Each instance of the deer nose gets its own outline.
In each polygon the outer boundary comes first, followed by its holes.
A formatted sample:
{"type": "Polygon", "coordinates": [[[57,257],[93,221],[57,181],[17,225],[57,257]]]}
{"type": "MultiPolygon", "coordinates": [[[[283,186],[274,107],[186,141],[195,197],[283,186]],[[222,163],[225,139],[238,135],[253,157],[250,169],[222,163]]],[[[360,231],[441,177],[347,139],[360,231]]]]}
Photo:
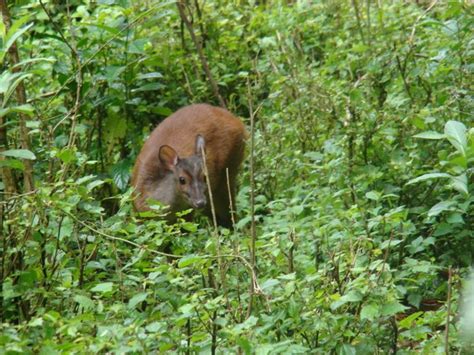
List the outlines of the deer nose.
{"type": "Polygon", "coordinates": [[[198,199],[200,200],[196,200],[195,203],[194,202],[196,208],[201,208],[205,207],[206,203],[206,200],[204,199],[198,199]]]}

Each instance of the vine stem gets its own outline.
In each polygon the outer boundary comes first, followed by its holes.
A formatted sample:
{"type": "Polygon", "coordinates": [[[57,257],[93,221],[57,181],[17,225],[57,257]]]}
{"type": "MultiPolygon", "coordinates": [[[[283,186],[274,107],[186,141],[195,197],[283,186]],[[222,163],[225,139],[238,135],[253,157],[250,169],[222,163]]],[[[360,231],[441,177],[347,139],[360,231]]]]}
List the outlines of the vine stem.
{"type": "Polygon", "coordinates": [[[447,305],[447,313],[446,317],[445,334],[445,351],[446,355],[450,354],[449,353],[449,329],[451,310],[451,298],[452,278],[452,267],[450,266],[448,270],[448,284],[447,305]]]}

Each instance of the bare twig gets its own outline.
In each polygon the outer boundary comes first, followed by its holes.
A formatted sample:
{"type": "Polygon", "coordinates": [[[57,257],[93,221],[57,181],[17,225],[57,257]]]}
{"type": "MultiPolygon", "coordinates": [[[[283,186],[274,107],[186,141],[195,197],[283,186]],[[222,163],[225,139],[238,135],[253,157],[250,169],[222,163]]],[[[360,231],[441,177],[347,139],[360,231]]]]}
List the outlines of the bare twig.
{"type": "Polygon", "coordinates": [[[289,235],[289,238],[291,243],[291,247],[289,248],[288,255],[289,270],[288,271],[289,273],[293,273],[294,271],[294,259],[295,239],[295,231],[296,230],[292,229],[289,235]]]}
{"type": "Polygon", "coordinates": [[[352,0],[352,4],[355,12],[357,23],[358,29],[363,43],[366,43],[365,38],[362,27],[361,22],[361,21],[357,0],[352,0]]]}
{"type": "Polygon", "coordinates": [[[384,273],[390,251],[390,245],[393,239],[394,235],[394,231],[392,228],[390,235],[390,236],[387,247],[386,248],[382,265],[382,267],[378,274],[376,283],[378,284],[383,273],[384,273]]]}
{"type": "Polygon", "coordinates": [[[177,1],[177,5],[181,19],[186,26],[190,34],[192,40],[195,46],[203,68],[205,72],[211,86],[214,94],[218,100],[221,107],[226,108],[226,103],[224,99],[220,93],[217,83],[214,78],[210,70],[208,62],[203,50],[202,43],[202,39],[198,39],[194,31],[193,25],[190,21],[185,12],[185,2],[181,0],[177,1]]]}
{"type": "Polygon", "coordinates": [[[226,180],[228,193],[229,201],[229,207],[231,215],[232,226],[235,228],[235,223],[236,225],[235,218],[235,214],[234,205],[232,197],[232,193],[230,183],[229,170],[230,169],[226,168],[226,180]]]}
{"type": "Polygon", "coordinates": [[[59,35],[63,40],[66,45],[70,48],[71,52],[75,53],[76,56],[78,56],[77,50],[73,47],[65,37],[61,29],[55,22],[49,11],[47,9],[42,0],[39,0],[40,5],[47,16],[50,22],[59,35]]]}
{"type": "Polygon", "coordinates": [[[421,19],[426,16],[427,13],[435,6],[438,1],[439,0],[434,0],[428,7],[416,20],[412,28],[412,29],[408,42],[412,47],[416,31],[417,26],[421,19]]]}
{"type": "MultiPolygon", "coordinates": [[[[255,270],[256,264],[256,233],[255,210],[255,186],[254,173],[255,175],[254,166],[254,120],[255,116],[262,106],[262,102],[254,111],[251,95],[251,90],[250,83],[251,82],[247,81],[248,93],[248,103],[251,128],[250,126],[251,133],[250,156],[250,194],[251,216],[251,262],[250,262],[252,270],[255,270]]],[[[252,308],[253,300],[253,295],[255,292],[254,282],[252,282],[250,286],[249,295],[249,300],[247,312],[247,318],[250,316],[252,308]]]]}
{"type": "Polygon", "coordinates": [[[81,99],[81,92],[83,80],[82,79],[82,64],[76,48],[76,44],[75,31],[74,27],[71,22],[71,17],[69,11],[69,0],[67,2],[67,16],[71,34],[72,41],[71,44],[73,60],[75,61],[76,69],[76,86],[75,101],[73,109],[73,113],[71,119],[70,135],[68,145],[69,150],[73,146],[74,146],[76,134],[75,129],[77,121],[77,115],[80,107],[81,99]]]}
{"type": "Polygon", "coordinates": [[[447,313],[446,317],[445,334],[445,351],[446,355],[450,354],[449,353],[449,330],[451,311],[451,298],[452,278],[452,270],[451,265],[448,270],[448,284],[447,305],[447,313]]]}
{"type": "Polygon", "coordinates": [[[157,255],[164,256],[172,258],[176,258],[178,259],[183,257],[183,256],[172,254],[157,251],[148,247],[134,242],[123,238],[110,235],[103,232],[93,227],[79,219],[75,215],[68,211],[58,207],[57,208],[70,217],[75,221],[84,227],[97,234],[108,239],[118,241],[131,245],[140,249],[143,249],[157,255]]]}
{"type": "Polygon", "coordinates": [[[368,44],[370,47],[371,43],[371,24],[370,7],[370,0],[368,0],[366,1],[367,13],[367,38],[368,44]]]}

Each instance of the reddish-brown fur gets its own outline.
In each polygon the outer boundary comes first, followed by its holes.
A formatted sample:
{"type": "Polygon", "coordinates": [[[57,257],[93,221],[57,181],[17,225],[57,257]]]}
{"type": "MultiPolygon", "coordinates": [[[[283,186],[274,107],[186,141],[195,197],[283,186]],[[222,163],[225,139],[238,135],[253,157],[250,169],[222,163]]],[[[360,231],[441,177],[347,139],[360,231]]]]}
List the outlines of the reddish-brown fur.
{"type": "MultiPolygon", "coordinates": [[[[247,134],[243,123],[229,112],[224,109],[204,104],[195,104],[183,108],[171,115],[156,127],[144,145],[135,163],[132,178],[132,184],[135,188],[137,196],[134,202],[136,210],[143,211],[149,209],[146,202],[147,198],[153,198],[159,200],[170,191],[176,191],[176,186],[168,179],[170,172],[166,170],[159,157],[160,146],[168,145],[176,151],[180,159],[195,155],[195,148],[196,136],[199,134],[204,137],[207,167],[217,216],[220,224],[225,225],[230,225],[229,196],[226,175],[226,167],[229,171],[231,197],[234,202],[236,176],[244,155],[245,138],[247,134]]],[[[178,202],[178,196],[173,195],[170,205],[172,214],[181,209],[191,208],[178,202]]],[[[203,211],[210,216],[210,202],[203,211]]]]}

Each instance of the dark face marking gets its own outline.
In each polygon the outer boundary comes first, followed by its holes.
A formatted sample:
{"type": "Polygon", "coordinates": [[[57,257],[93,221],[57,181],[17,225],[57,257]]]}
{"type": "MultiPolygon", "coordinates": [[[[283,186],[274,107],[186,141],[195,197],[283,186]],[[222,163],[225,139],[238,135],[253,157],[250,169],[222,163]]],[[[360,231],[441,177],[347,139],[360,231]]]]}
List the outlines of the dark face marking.
{"type": "Polygon", "coordinates": [[[171,199],[171,203],[175,205],[182,205],[183,203],[193,208],[202,208],[206,206],[207,202],[207,186],[203,166],[203,151],[205,151],[205,140],[203,136],[198,134],[195,139],[195,154],[186,158],[180,158],[173,147],[166,145],[161,146],[159,152],[159,157],[162,168],[168,173],[172,173],[174,177],[176,187],[171,199]]]}
{"type": "Polygon", "coordinates": [[[179,159],[175,169],[175,175],[177,179],[177,188],[182,196],[190,207],[199,209],[205,207],[207,203],[207,199],[206,195],[207,189],[207,185],[204,177],[202,157],[195,155],[192,156],[187,158],[179,159]]]}

